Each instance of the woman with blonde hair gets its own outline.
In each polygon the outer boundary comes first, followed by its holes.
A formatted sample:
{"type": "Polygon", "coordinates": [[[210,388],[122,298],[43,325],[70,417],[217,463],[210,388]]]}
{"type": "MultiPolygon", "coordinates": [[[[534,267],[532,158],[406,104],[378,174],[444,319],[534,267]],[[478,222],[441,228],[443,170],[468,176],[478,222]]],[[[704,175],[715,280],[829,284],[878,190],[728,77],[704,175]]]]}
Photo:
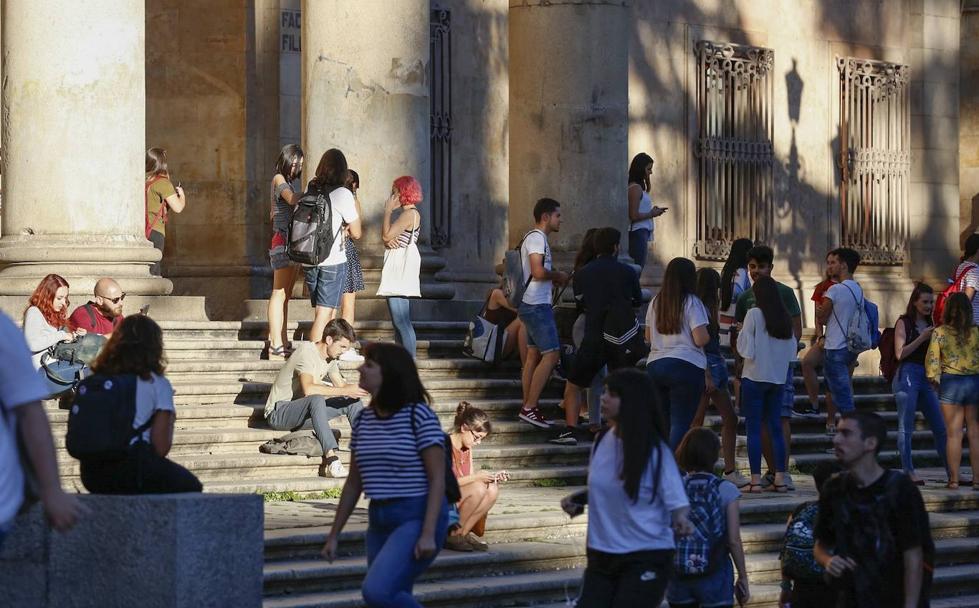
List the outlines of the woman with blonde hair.
{"type": "MultiPolygon", "coordinates": [[[[186,203],[185,192],[179,182],[175,187],[171,180],[166,151],[162,148],[155,147],[147,150],[145,166],[145,235],[162,254],[165,242],[165,231],[169,211],[180,213],[184,210],[186,203]]],[[[162,262],[156,262],[150,268],[151,274],[159,275],[162,262]]]]}

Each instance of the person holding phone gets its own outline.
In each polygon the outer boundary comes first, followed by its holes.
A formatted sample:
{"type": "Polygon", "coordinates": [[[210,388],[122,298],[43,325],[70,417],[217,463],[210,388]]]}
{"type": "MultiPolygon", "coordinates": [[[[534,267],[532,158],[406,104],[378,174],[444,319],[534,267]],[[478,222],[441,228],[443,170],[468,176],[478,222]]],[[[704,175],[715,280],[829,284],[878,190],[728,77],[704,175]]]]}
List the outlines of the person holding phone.
{"type": "Polygon", "coordinates": [[[694,528],[688,517],[689,503],[679,471],[668,444],[658,397],[650,379],[639,370],[628,368],[614,371],[607,376],[600,411],[610,427],[597,436],[592,449],[587,489],[565,497],[560,505],[572,518],[582,513],[587,503],[589,510],[587,541],[587,563],[582,591],[576,605],[580,608],[641,608],[660,605],[672,574],[675,536],[688,536],[694,528]]]}
{"type": "Polygon", "coordinates": [[[650,186],[650,177],[654,163],[652,157],[645,153],[639,153],[633,159],[629,168],[627,192],[628,196],[628,212],[630,224],[629,235],[629,254],[641,270],[645,265],[648,252],[648,244],[652,240],[654,229],[653,218],[663,214],[668,208],[654,206],[649,194],[650,186]]]}
{"type": "MultiPolygon", "coordinates": [[[[162,255],[164,249],[166,225],[169,211],[180,213],[184,210],[186,203],[185,194],[181,184],[173,185],[169,171],[166,151],[162,148],[155,147],[147,150],[145,162],[145,236],[162,255]]],[[[150,266],[151,275],[160,275],[161,262],[157,262],[150,266]]]]}

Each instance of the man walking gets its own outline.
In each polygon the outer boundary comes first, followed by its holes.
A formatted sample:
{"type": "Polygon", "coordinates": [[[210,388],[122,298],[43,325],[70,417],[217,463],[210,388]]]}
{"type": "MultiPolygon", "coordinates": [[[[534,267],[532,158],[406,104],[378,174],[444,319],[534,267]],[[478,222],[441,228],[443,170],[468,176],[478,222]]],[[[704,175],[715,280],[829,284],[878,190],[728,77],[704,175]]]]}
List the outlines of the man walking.
{"type": "Polygon", "coordinates": [[[304,342],[293,353],[277,375],[266,403],[264,414],[266,420],[273,429],[293,431],[311,426],[324,452],[318,473],[322,477],[344,478],[348,474],[336,454],[338,443],[329,425],[331,419],[345,414],[352,426],[363,407],[360,399],[368,394],[360,386],[348,384],[339,371],[340,356],[350,348],[356,337],[353,328],[344,319],[335,319],[326,324],[323,334],[323,341],[316,343],[304,342]]]}
{"type": "Polygon", "coordinates": [[[521,242],[520,251],[523,276],[529,279],[517,314],[527,330],[528,350],[522,373],[522,384],[524,391],[524,402],[518,418],[539,428],[548,428],[551,424],[539,410],[539,399],[560,357],[560,344],[551,301],[553,284],[564,285],[568,279],[567,273],[553,270],[551,251],[548,242],[548,234],[559,231],[561,222],[560,202],[549,198],[542,198],[534,205],[535,228],[526,234],[521,242]]]}
{"type": "Polygon", "coordinates": [[[835,453],[846,471],[829,479],[823,486],[819,500],[819,513],[814,533],[814,557],[834,582],[839,594],[837,606],[849,608],[920,608],[928,606],[934,550],[928,518],[920,492],[908,476],[897,471],[883,469],[877,459],[888,432],[883,419],[875,413],[850,411],[843,414],[833,442],[835,453]]]}
{"type": "Polygon", "coordinates": [[[83,328],[88,332],[108,337],[123,319],[123,302],[126,296],[116,281],[111,278],[105,277],[99,279],[96,283],[94,291],[94,299],[79,307],[74,310],[68,320],[69,329],[73,331],[79,328],[83,328]]]}
{"type": "Polygon", "coordinates": [[[847,331],[852,319],[864,304],[864,296],[861,286],[852,278],[860,261],[860,254],[851,248],[837,248],[827,254],[827,275],[836,283],[827,290],[821,303],[816,306],[816,321],[826,326],[826,337],[824,347],[824,377],[838,412],[849,412],[855,408],[850,374],[852,367],[856,364],[857,354],[850,351],[847,345],[847,331]]]}

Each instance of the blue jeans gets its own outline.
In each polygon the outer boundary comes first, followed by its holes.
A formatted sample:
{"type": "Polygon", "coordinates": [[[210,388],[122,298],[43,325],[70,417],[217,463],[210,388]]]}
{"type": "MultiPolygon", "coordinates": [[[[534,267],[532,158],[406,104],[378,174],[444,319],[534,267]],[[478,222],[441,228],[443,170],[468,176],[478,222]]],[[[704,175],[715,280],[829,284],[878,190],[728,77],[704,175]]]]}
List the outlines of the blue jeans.
{"type": "Polygon", "coordinates": [[[384,500],[371,500],[369,507],[369,524],[366,536],[366,546],[368,569],[362,585],[362,595],[368,607],[412,608],[422,606],[411,594],[415,579],[433,562],[446,537],[448,525],[448,505],[444,498],[436,526],[435,540],[436,554],[427,559],[419,561],[414,558],[414,548],[420,536],[426,509],[427,496],[384,500]]]}
{"type": "Polygon", "coordinates": [[[560,349],[560,343],[553,310],[551,304],[531,304],[521,303],[518,308],[518,316],[526,328],[529,348],[537,348],[542,355],[560,349]]]}
{"type": "Polygon", "coordinates": [[[396,342],[405,348],[413,358],[416,356],[416,335],[410,317],[410,302],[408,298],[404,297],[388,297],[387,302],[395,332],[395,336],[396,342]]]}
{"type": "Polygon", "coordinates": [[[630,256],[641,269],[645,266],[647,260],[648,250],[648,246],[651,236],[651,231],[647,229],[638,229],[629,231],[628,236],[629,241],[628,250],[630,256]]]}
{"type": "Polygon", "coordinates": [[[838,411],[842,413],[852,411],[855,407],[850,373],[850,369],[857,359],[857,355],[844,348],[842,349],[824,350],[824,357],[823,370],[826,383],[838,411]]]}
{"type": "Polygon", "coordinates": [[[718,607],[728,607],[734,605],[734,569],[731,561],[726,552],[722,557],[723,561],[713,572],[705,576],[686,578],[674,578],[670,583],[666,599],[672,605],[696,605],[703,608],[718,607]]]}
{"type": "Polygon", "coordinates": [[[777,472],[786,472],[786,457],[785,444],[781,426],[781,410],[783,401],[784,385],[765,382],[757,382],[747,378],[742,378],[741,387],[741,411],[745,418],[749,462],[751,474],[760,474],[762,453],[761,440],[761,429],[763,422],[767,427],[772,441],[777,472]]]}
{"type": "Polygon", "coordinates": [[[690,428],[706,385],[705,370],[683,360],[669,357],[651,361],[647,367],[647,373],[659,393],[660,405],[669,424],[669,443],[672,450],[676,449],[683,437],[690,428]]]}
{"type": "Polygon", "coordinates": [[[917,410],[921,410],[931,428],[936,450],[944,466],[946,462],[946,429],[939,402],[938,397],[927,380],[924,365],[912,362],[906,362],[901,364],[892,382],[898,417],[898,434],[897,443],[903,470],[909,474],[915,472],[912,460],[912,436],[915,429],[915,417],[917,410]]]}
{"type": "Polygon", "coordinates": [[[339,305],[345,282],[346,272],[346,262],[337,265],[325,266],[312,266],[304,268],[304,276],[312,306],[336,309],[339,305]]]}
{"type": "Polygon", "coordinates": [[[587,397],[589,416],[589,424],[601,424],[600,398],[604,390],[604,382],[608,372],[607,367],[603,367],[601,371],[596,375],[586,393],[587,397]]]}

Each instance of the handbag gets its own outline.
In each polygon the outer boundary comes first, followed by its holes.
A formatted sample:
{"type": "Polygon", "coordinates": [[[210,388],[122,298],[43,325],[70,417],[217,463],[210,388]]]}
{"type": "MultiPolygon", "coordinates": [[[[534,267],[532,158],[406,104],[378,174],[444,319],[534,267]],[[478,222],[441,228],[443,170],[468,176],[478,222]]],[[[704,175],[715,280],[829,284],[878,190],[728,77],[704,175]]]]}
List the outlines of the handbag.
{"type": "Polygon", "coordinates": [[[487,320],[485,316],[489,301],[489,296],[481,310],[470,322],[463,344],[463,354],[492,364],[496,363],[502,352],[506,333],[498,326],[487,320]]]}

